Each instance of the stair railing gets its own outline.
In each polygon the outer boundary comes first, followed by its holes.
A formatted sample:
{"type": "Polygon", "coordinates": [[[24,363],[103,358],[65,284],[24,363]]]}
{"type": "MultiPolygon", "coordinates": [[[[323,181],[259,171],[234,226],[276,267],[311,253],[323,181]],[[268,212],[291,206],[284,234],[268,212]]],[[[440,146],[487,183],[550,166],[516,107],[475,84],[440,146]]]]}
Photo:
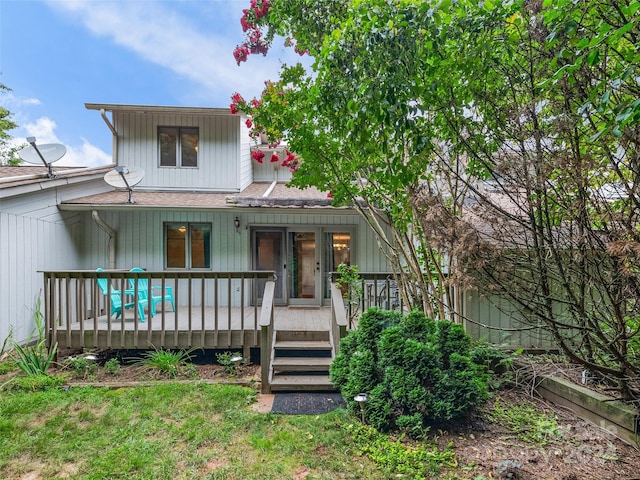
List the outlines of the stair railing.
{"type": "Polygon", "coordinates": [[[332,341],[334,348],[334,352],[337,356],[339,349],[340,339],[346,336],[348,321],[342,293],[337,283],[331,283],[331,327],[332,341]]]}
{"type": "Polygon", "coordinates": [[[268,281],[265,285],[259,321],[261,332],[261,348],[260,352],[261,358],[261,389],[262,393],[270,393],[269,374],[271,365],[271,361],[274,319],[273,301],[275,288],[275,281],[268,281]]]}

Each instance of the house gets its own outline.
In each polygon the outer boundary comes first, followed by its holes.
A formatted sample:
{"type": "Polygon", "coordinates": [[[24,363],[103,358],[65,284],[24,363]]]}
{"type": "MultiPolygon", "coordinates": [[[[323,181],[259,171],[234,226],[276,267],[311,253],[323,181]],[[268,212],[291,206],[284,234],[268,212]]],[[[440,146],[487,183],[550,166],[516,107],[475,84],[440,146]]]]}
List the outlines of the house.
{"type": "MultiPolygon", "coordinates": [[[[113,165],[97,168],[54,168],[55,177],[49,178],[45,167],[0,167],[0,342],[12,332],[17,341],[27,340],[34,327],[33,316],[38,300],[47,320],[47,338],[63,347],[106,348],[192,347],[241,348],[262,347],[263,356],[279,344],[304,338],[310,342],[328,340],[334,352],[339,334],[335,322],[337,304],[332,303],[331,275],[340,263],[358,264],[360,272],[369,272],[366,291],[367,304],[392,305],[389,266],[371,230],[353,208],[333,208],[326,192],[286,187],[291,171],[280,163],[267,161],[275,151],[284,160],[284,148],[257,144],[249,137],[244,117],[226,109],[90,103],[85,105],[105,121],[105,135],[112,136],[113,165]],[[96,288],[98,276],[109,278],[110,290],[136,296],[129,269],[143,267],[144,274],[156,287],[171,288],[177,311],[173,311],[161,300],[157,312],[148,305],[142,310],[121,308],[122,318],[114,320],[112,299],[96,288]],[[281,324],[290,323],[290,338],[261,331],[264,315],[279,316],[281,324]],[[131,179],[129,190],[112,186],[113,175],[131,179]],[[266,151],[264,164],[254,161],[250,153],[257,148],[266,151]],[[330,330],[327,339],[308,332],[330,330]],[[265,314],[263,296],[267,291],[271,297],[265,314]]],[[[464,310],[484,324],[504,324],[509,318],[480,299],[468,296],[464,310]]],[[[482,337],[486,330],[469,325],[475,336],[482,337]]],[[[516,338],[511,341],[517,345],[531,340],[516,338]]],[[[129,306],[137,304],[135,298],[129,298],[129,306]]]]}
{"type": "Polygon", "coordinates": [[[0,338],[4,339],[12,329],[15,340],[26,340],[34,326],[32,318],[38,297],[53,330],[47,334],[63,346],[107,347],[198,346],[198,331],[205,341],[229,347],[246,346],[245,334],[252,335],[251,347],[259,344],[257,311],[265,284],[273,277],[273,306],[297,308],[291,318],[301,317],[300,312],[322,312],[329,322],[330,274],[343,262],[358,264],[361,271],[383,273],[389,269],[371,231],[353,209],[332,207],[326,192],[288,188],[285,184],[292,173],[278,162],[256,163],[250,156],[253,147],[277,152],[284,160],[284,149],[254,145],[242,116],[231,114],[228,109],[106,104],[85,104],[105,120],[105,132],[113,141],[113,165],[90,169],[54,169],[55,178],[47,178],[44,167],[18,167],[0,172],[0,236],[2,244],[0,291],[0,338]],[[125,318],[119,325],[105,314],[108,300],[95,289],[96,268],[104,268],[114,290],[126,289],[124,273],[133,267],[143,267],[153,282],[170,285],[176,297],[176,313],[161,308],[163,323],[170,315],[177,331],[178,317],[188,316],[188,333],[175,333],[174,342],[165,343],[165,332],[173,330],[162,325],[162,341],[157,335],[159,314],[151,319],[148,311],[144,323],[125,318]],[[242,312],[242,336],[218,334],[218,313],[214,313],[216,328],[192,329],[192,307],[227,307],[226,325],[231,330],[232,307],[255,311],[251,320],[242,312]],[[124,173],[136,173],[131,190],[116,189],[104,180],[114,167],[123,167],[124,173]],[[218,272],[246,272],[241,278],[219,279],[218,272]],[[254,271],[272,272],[257,279],[254,271]],[[215,330],[216,342],[209,339],[210,330],[215,330]],[[147,329],[147,337],[136,336],[147,329]]]}

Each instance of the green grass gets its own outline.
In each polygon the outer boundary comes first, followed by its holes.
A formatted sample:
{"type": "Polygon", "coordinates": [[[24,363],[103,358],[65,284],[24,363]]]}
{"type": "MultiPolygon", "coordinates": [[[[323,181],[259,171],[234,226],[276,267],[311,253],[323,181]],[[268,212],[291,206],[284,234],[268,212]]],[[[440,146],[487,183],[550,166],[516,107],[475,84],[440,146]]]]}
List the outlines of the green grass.
{"type": "Polygon", "coordinates": [[[0,478],[19,478],[33,472],[46,479],[286,479],[299,478],[316,479],[397,478],[398,473],[405,473],[404,478],[423,478],[408,472],[432,471],[441,454],[443,461],[450,462],[454,455],[448,451],[439,453],[430,446],[414,460],[415,445],[405,450],[394,442],[391,455],[384,452],[391,444],[361,426],[342,409],[323,415],[289,416],[259,413],[250,408],[256,393],[252,389],[230,385],[210,385],[194,382],[190,384],[162,383],[156,386],[125,389],[87,388],[72,388],[67,391],[57,388],[34,391],[14,390],[3,392],[0,398],[0,478]],[[417,463],[426,457],[428,465],[417,463]]]}
{"type": "Polygon", "coordinates": [[[525,442],[541,445],[546,445],[549,441],[558,439],[562,436],[562,432],[561,428],[558,424],[555,415],[538,410],[533,403],[525,402],[518,404],[507,404],[501,401],[496,401],[495,405],[489,413],[489,417],[493,422],[504,426],[516,434],[519,439],[525,442]]]}

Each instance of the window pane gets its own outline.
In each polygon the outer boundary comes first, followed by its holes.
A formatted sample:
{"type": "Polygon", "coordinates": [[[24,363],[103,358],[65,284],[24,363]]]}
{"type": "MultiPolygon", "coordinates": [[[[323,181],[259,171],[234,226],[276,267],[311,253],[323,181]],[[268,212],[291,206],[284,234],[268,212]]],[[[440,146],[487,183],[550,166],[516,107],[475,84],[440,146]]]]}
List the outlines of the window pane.
{"type": "Polygon", "coordinates": [[[324,298],[330,298],[330,277],[329,272],[335,272],[340,264],[344,263],[350,265],[351,261],[350,256],[351,237],[350,233],[347,232],[343,233],[325,233],[325,263],[327,270],[327,279],[324,286],[324,298]]]}
{"type": "Polygon", "coordinates": [[[181,166],[186,167],[197,167],[198,141],[198,128],[183,128],[181,131],[181,166]]]}
{"type": "Polygon", "coordinates": [[[211,268],[210,248],[211,236],[211,226],[206,224],[195,224],[191,226],[191,268],[211,268]]]}
{"type": "Polygon", "coordinates": [[[167,268],[186,268],[186,232],[187,230],[186,225],[171,224],[173,225],[167,225],[166,232],[167,244],[167,256],[166,260],[167,268]]]}
{"type": "Polygon", "coordinates": [[[176,158],[177,144],[177,128],[173,127],[158,127],[158,133],[160,149],[160,166],[176,166],[177,164],[176,158]]]}

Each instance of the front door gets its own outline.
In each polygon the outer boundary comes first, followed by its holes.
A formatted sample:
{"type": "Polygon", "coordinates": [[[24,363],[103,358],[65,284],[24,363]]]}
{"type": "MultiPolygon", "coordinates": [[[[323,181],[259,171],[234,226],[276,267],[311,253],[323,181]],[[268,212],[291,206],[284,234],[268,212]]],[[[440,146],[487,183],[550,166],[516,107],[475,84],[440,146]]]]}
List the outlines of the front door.
{"type": "Polygon", "coordinates": [[[307,229],[303,231],[288,231],[288,285],[289,303],[293,305],[321,305],[321,289],[320,258],[318,245],[319,237],[316,230],[307,229]]]}
{"type": "MultiPolygon", "coordinates": [[[[285,279],[285,229],[258,229],[252,230],[253,269],[258,270],[267,270],[276,272],[276,278],[274,296],[274,303],[281,305],[286,304],[285,279]]],[[[258,300],[261,304],[262,297],[267,279],[260,279],[257,284],[257,290],[258,300]]]]}

